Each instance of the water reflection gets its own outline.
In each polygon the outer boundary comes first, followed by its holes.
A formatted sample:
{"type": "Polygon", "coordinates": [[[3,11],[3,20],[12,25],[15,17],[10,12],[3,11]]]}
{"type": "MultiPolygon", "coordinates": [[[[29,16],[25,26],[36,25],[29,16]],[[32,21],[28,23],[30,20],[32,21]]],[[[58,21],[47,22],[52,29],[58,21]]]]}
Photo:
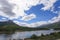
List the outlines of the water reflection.
{"type": "Polygon", "coordinates": [[[49,34],[55,32],[59,32],[60,30],[55,31],[57,30],[41,30],[39,31],[31,31],[19,32],[15,32],[14,34],[8,35],[4,34],[0,34],[0,40],[11,40],[15,39],[13,40],[17,39],[22,40],[20,39],[28,38],[34,34],[38,36],[40,36],[42,34],[47,35],[45,34],[49,34]]]}

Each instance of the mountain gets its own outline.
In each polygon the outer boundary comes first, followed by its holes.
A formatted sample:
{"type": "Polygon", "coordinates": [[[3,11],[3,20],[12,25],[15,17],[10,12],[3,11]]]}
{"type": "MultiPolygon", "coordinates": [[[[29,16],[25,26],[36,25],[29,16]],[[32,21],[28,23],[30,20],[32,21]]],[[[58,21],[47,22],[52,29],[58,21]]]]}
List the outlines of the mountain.
{"type": "Polygon", "coordinates": [[[14,23],[10,20],[9,21],[1,22],[0,23],[0,31],[28,31],[39,30],[44,30],[46,28],[41,29],[43,28],[39,29],[41,28],[35,28],[23,27],[18,25],[14,23]]]}
{"type": "Polygon", "coordinates": [[[40,26],[37,28],[44,28],[55,29],[60,29],[60,21],[52,24],[51,24],[40,26]]]}
{"type": "Polygon", "coordinates": [[[42,26],[35,28],[23,27],[18,25],[14,23],[12,22],[14,21],[8,20],[10,21],[0,22],[0,31],[30,31],[41,30],[45,30],[52,29],[52,28],[56,29],[56,28],[60,30],[60,22],[55,23],[47,25],[42,26]]]}
{"type": "Polygon", "coordinates": [[[25,27],[19,26],[14,23],[10,20],[9,21],[1,22],[0,23],[0,31],[1,35],[3,33],[9,33],[7,34],[14,33],[16,31],[30,31],[31,29],[27,27],[25,27]]]}
{"type": "Polygon", "coordinates": [[[6,31],[11,30],[14,31],[12,30],[16,31],[15,30],[23,31],[27,31],[34,30],[34,28],[24,27],[18,25],[14,23],[12,22],[14,21],[8,20],[10,21],[0,22],[0,30],[5,30],[3,31],[7,30],[6,31]]]}
{"type": "Polygon", "coordinates": [[[12,24],[14,23],[10,20],[8,21],[0,22],[0,27],[3,26],[11,24],[12,24]]]}

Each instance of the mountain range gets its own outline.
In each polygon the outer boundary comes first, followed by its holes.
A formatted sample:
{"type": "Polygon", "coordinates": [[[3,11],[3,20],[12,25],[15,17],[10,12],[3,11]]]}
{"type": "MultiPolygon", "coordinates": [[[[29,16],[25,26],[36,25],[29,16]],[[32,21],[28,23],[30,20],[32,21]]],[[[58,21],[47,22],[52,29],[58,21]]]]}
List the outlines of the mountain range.
{"type": "Polygon", "coordinates": [[[25,31],[38,30],[42,30],[46,29],[44,30],[51,29],[60,29],[60,22],[57,22],[52,24],[40,26],[41,27],[32,28],[20,26],[14,23],[12,22],[14,21],[8,20],[10,21],[0,22],[0,30],[14,30],[25,31]]]}

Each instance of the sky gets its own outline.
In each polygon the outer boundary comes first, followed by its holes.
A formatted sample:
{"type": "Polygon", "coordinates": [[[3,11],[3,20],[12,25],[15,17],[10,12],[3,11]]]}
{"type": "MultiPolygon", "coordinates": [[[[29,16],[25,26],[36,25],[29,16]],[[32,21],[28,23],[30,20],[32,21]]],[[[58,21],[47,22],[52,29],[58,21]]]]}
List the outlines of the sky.
{"type": "Polygon", "coordinates": [[[60,21],[60,0],[0,0],[0,21],[12,20],[13,22],[20,26],[31,27],[36,27],[48,24],[54,23],[60,21]]]}

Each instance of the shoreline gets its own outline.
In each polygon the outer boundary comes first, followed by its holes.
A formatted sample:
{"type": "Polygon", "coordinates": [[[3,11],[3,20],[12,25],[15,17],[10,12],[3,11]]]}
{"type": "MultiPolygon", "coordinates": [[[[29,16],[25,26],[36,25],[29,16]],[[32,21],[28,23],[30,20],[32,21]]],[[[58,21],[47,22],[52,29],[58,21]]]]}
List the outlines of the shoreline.
{"type": "Polygon", "coordinates": [[[15,30],[17,31],[0,31],[0,34],[14,34],[16,32],[29,32],[40,31],[54,31],[59,32],[60,30],[37,30],[27,31],[29,30],[25,31],[15,30]]]}

